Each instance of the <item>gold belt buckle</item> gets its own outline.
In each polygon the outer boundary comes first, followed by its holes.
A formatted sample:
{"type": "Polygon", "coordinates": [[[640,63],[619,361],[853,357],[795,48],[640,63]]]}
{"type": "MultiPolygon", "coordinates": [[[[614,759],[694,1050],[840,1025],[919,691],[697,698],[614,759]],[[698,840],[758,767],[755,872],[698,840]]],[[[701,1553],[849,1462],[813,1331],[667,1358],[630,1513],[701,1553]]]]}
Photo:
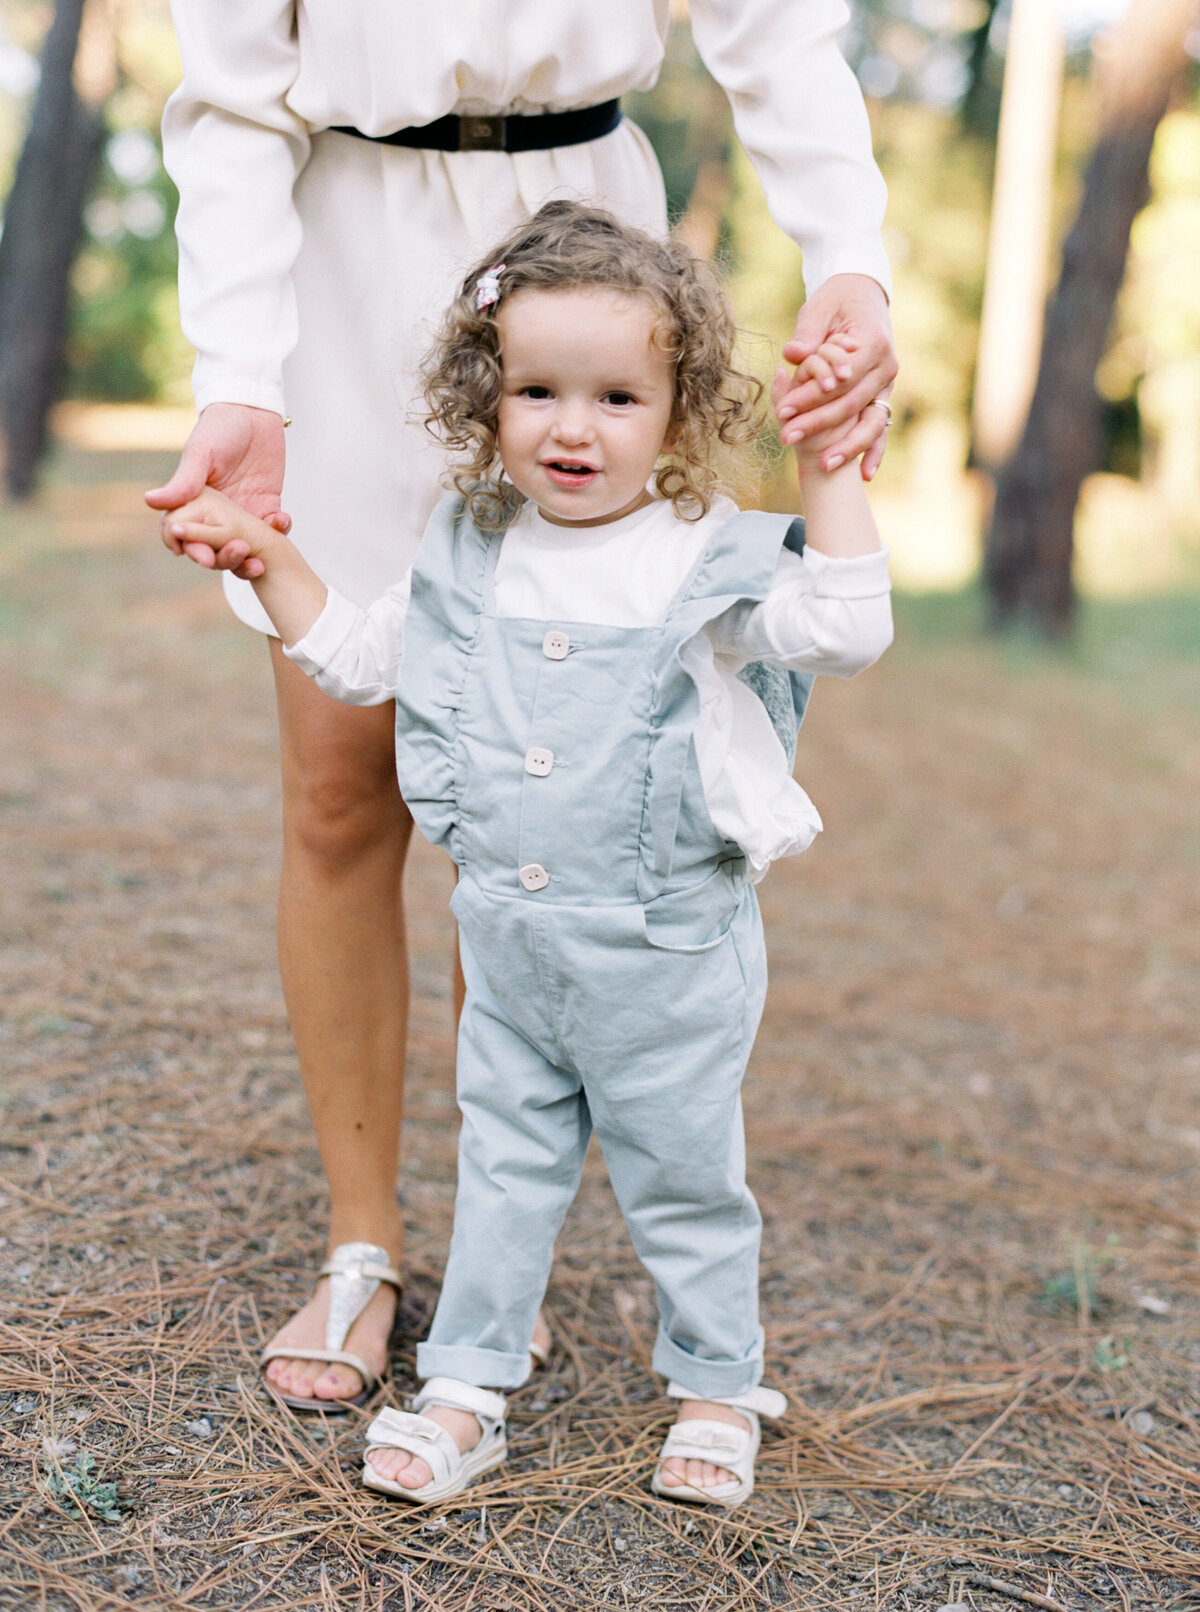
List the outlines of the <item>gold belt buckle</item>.
{"type": "Polygon", "coordinates": [[[505,128],[506,120],[503,115],[490,116],[459,116],[459,151],[480,151],[484,150],[501,151],[505,150],[505,128]]]}

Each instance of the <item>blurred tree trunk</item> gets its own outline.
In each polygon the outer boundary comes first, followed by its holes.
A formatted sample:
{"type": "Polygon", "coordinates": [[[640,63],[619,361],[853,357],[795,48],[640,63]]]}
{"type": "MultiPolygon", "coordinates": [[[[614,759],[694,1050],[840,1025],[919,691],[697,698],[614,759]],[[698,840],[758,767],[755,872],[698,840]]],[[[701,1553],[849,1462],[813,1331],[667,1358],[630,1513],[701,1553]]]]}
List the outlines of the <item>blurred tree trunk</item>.
{"type": "Polygon", "coordinates": [[[1188,60],[1185,43],[1195,15],[1195,0],[1133,0],[1099,62],[1102,88],[1101,130],[1088,164],[1080,208],[1065,245],[1061,273],[1047,310],[1037,384],[1018,448],[998,475],[995,504],[985,546],[984,577],[996,626],[1026,615],[1049,635],[1064,635],[1073,623],[1074,597],[1071,574],[1074,517],[1082,482],[1101,464],[1101,407],[1094,383],[1124,273],[1131,227],[1148,196],[1148,169],[1155,133],[1188,60]]]}
{"type": "Polygon", "coordinates": [[[1065,49],[1063,26],[1055,5],[1042,0],[1013,0],[998,134],[985,285],[974,386],[971,461],[992,473],[1014,453],[1028,412],[1036,378],[1049,273],[1055,169],[1065,49]]]}
{"type": "Polygon", "coordinates": [[[13,497],[29,496],[42,448],[64,341],[70,272],[81,232],[83,209],[104,135],[103,105],[112,84],[111,43],[106,40],[107,22],[98,0],[59,0],[42,49],[39,83],[29,127],[6,208],[0,246],[0,435],[3,439],[5,484],[13,497]]]}
{"type": "Polygon", "coordinates": [[[990,133],[993,127],[989,114],[988,71],[992,31],[1001,0],[984,0],[984,18],[970,33],[967,54],[968,87],[960,106],[960,118],[964,128],[976,134],[990,133]]]}

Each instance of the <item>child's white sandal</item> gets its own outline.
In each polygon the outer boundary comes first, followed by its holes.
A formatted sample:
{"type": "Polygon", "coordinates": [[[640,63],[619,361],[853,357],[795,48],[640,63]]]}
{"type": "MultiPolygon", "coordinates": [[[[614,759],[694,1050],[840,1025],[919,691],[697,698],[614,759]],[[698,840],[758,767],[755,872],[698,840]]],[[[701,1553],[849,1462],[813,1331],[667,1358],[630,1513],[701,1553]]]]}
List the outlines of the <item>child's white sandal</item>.
{"type": "Polygon", "coordinates": [[[460,1493],[474,1480],[506,1459],[505,1395],[446,1377],[434,1377],[427,1382],[414,1399],[412,1414],[387,1408],[367,1428],[363,1475],[365,1486],[413,1503],[432,1503],[460,1493]],[[433,1477],[425,1485],[411,1489],[378,1473],[369,1458],[373,1449],[399,1449],[427,1463],[433,1477]],[[419,1413],[433,1405],[475,1414],[482,1434],[474,1449],[460,1452],[451,1434],[431,1418],[419,1413]]]}
{"type": "Polygon", "coordinates": [[[780,1392],[759,1386],[739,1396],[721,1397],[699,1393],[673,1381],[667,1387],[668,1397],[725,1405],[745,1416],[750,1424],[748,1428],[701,1418],[676,1423],[667,1435],[651,1483],[653,1492],[665,1498],[731,1507],[747,1499],[753,1492],[755,1459],[760,1443],[759,1415],[776,1418],[787,1411],[787,1400],[780,1392]],[[703,1461],[731,1472],[730,1479],[703,1489],[684,1482],[669,1484],[663,1481],[663,1463],[670,1459],[703,1461]]]}

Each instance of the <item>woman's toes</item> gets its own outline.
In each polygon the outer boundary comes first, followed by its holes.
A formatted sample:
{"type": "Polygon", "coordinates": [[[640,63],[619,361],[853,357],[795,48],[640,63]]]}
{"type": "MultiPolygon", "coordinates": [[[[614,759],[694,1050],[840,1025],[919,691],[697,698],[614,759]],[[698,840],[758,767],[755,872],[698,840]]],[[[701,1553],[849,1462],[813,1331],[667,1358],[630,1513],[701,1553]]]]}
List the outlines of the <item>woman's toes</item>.
{"type": "Polygon", "coordinates": [[[362,1392],[363,1384],[361,1376],[353,1368],[341,1365],[333,1365],[323,1371],[315,1379],[312,1386],[314,1396],[321,1399],[342,1400],[354,1398],[362,1392]]]}
{"type": "Polygon", "coordinates": [[[268,1370],[268,1374],[279,1392],[296,1397],[306,1397],[310,1391],[312,1373],[306,1371],[304,1362],[285,1357],[272,1362],[268,1370]]]}

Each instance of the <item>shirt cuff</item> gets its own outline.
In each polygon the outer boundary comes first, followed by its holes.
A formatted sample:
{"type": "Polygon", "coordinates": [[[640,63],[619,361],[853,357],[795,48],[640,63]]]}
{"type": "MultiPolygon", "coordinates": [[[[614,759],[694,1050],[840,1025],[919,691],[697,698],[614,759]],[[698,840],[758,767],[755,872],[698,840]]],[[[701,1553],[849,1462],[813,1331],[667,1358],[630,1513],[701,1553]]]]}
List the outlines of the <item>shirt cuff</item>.
{"type": "Polygon", "coordinates": [[[195,400],[197,414],[210,404],[219,402],[244,405],[276,413],[282,418],[287,418],[282,390],[272,385],[232,377],[226,380],[208,382],[195,388],[195,400]]]}
{"type": "Polygon", "coordinates": [[[804,264],[805,295],[809,298],[830,279],[837,275],[850,274],[868,277],[880,285],[889,304],[892,300],[893,278],[890,263],[884,251],[869,248],[859,251],[844,249],[827,258],[822,255],[819,259],[811,252],[806,256],[804,264]]]}
{"type": "Polygon", "coordinates": [[[878,597],[890,592],[889,552],[886,547],[864,555],[851,557],[831,556],[806,545],[802,558],[811,581],[810,594],[816,597],[851,599],[878,597]]]}
{"type": "Polygon", "coordinates": [[[324,608],[305,636],[289,647],[284,646],[284,654],[309,676],[315,676],[325,671],[355,628],[362,613],[356,605],[330,588],[324,608]]]}

